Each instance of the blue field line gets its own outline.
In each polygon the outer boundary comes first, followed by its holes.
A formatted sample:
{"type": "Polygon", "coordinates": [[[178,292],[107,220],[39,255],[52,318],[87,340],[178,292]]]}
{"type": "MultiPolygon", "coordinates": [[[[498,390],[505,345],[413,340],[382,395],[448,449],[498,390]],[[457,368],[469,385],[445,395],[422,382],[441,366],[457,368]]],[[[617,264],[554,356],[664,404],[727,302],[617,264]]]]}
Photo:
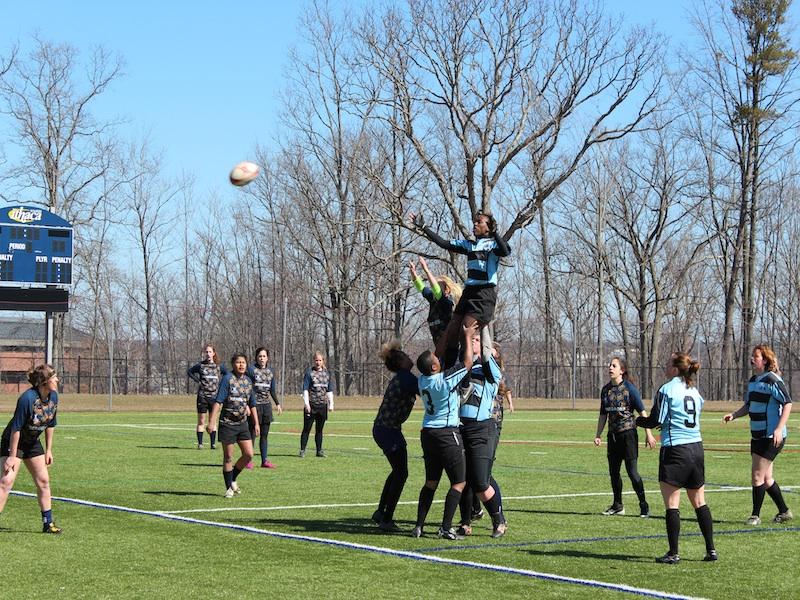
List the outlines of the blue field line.
{"type": "MultiPolygon", "coordinates": [[[[589,543],[644,540],[653,539],[665,539],[665,533],[656,534],[617,536],[609,536],[582,538],[572,538],[501,544],[493,543],[452,546],[445,546],[427,549],[420,552],[435,552],[459,550],[494,548],[500,547],[511,548],[520,548],[538,546],[584,543],[589,543]]],[[[729,535],[776,533],[790,531],[800,531],[800,527],[794,526],[790,527],[757,528],[714,531],[714,537],[729,535]]],[[[698,537],[703,535],[699,532],[681,533],[681,537],[698,537]]]]}
{"type": "MultiPolygon", "coordinates": [[[[418,552],[398,550],[350,542],[272,531],[246,526],[197,519],[159,512],[107,504],[72,498],[55,497],[51,499],[61,502],[96,508],[159,518],[171,521],[202,525],[283,539],[313,543],[351,550],[361,551],[431,563],[446,564],[505,574],[512,574],[550,582],[571,584],[600,589],[605,589],[640,596],[673,600],[701,600],[695,597],[630,586],[540,572],[497,565],[432,556],[418,552]]],[[[10,494],[23,497],[36,498],[35,494],[14,491],[10,494]]]]}

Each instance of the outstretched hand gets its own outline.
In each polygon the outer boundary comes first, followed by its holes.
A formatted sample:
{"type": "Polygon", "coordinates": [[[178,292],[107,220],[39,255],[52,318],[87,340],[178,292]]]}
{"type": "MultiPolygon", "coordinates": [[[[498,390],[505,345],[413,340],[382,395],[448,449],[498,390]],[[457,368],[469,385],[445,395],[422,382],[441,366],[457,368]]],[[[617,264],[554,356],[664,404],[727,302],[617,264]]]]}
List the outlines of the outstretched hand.
{"type": "Polygon", "coordinates": [[[413,225],[420,229],[425,228],[425,221],[424,217],[421,213],[417,214],[413,213],[410,213],[409,218],[413,225]]]}

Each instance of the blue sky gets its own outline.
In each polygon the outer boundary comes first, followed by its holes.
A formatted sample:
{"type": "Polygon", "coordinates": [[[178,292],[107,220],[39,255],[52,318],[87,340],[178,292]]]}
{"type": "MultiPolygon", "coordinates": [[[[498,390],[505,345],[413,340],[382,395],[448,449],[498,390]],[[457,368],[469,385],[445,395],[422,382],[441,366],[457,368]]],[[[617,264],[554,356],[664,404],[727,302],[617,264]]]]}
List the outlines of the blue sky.
{"type": "MultiPolygon", "coordinates": [[[[149,133],[154,147],[163,151],[168,171],[195,173],[198,193],[217,190],[228,193],[227,172],[233,164],[250,156],[257,143],[269,147],[278,130],[279,98],[284,85],[288,49],[297,43],[298,19],[305,2],[289,0],[261,0],[240,5],[219,0],[1,0],[0,51],[4,56],[16,39],[27,49],[33,32],[52,42],[66,42],[85,52],[98,44],[118,53],[125,59],[125,74],[93,109],[98,116],[122,116],[130,121],[125,130],[133,137],[149,133]]],[[[629,23],[654,23],[658,30],[681,40],[687,36],[689,29],[683,3],[624,0],[606,0],[609,13],[624,14],[629,23]]],[[[8,131],[0,120],[0,144],[8,131]]]]}

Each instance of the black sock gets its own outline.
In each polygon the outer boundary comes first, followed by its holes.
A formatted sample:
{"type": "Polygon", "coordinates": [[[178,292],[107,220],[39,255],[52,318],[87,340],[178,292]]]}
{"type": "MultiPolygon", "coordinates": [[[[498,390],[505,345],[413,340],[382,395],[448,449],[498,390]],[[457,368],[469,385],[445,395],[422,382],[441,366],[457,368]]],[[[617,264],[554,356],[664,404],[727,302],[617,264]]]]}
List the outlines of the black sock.
{"type": "Polygon", "coordinates": [[[483,502],[492,519],[494,525],[505,522],[505,518],[502,509],[502,501],[499,494],[495,493],[489,501],[483,502]]]}
{"type": "Polygon", "coordinates": [[[234,466],[231,472],[232,474],[232,481],[236,481],[236,480],[238,476],[241,472],[242,471],[235,466],[234,466]]]}
{"type": "Polygon", "coordinates": [[[678,555],[678,545],[680,530],[680,513],[679,509],[666,509],[666,525],[669,547],[669,555],[678,555]]]}
{"type": "Polygon", "coordinates": [[[788,508],[783,498],[782,493],[776,481],[774,481],[772,485],[768,488],[766,488],[766,491],[775,503],[778,509],[779,513],[784,513],[788,511],[788,508]]]}
{"type": "Polygon", "coordinates": [[[751,515],[759,516],[765,496],[766,489],[766,485],[762,483],[761,485],[752,487],[752,502],[753,506],[751,515]]]}
{"type": "Polygon", "coordinates": [[[210,434],[210,442],[211,446],[215,446],[217,432],[216,431],[212,431],[210,434]]]}
{"type": "Polygon", "coordinates": [[[232,472],[223,470],[223,474],[225,483],[226,490],[230,488],[233,480],[232,479],[232,472]]]}
{"type": "Polygon", "coordinates": [[[200,445],[202,445],[203,441],[203,435],[204,435],[203,431],[197,431],[197,443],[200,445]]]}
{"type": "Polygon", "coordinates": [[[459,503],[461,496],[461,491],[455,489],[451,487],[446,495],[444,511],[442,523],[442,528],[446,531],[452,528],[452,521],[459,503]]]}
{"type": "Polygon", "coordinates": [[[416,525],[420,527],[424,526],[424,523],[432,503],[434,497],[435,491],[425,486],[423,486],[420,491],[418,503],[417,518],[416,525]]]}
{"type": "Polygon", "coordinates": [[[706,552],[709,553],[715,549],[713,539],[713,522],[710,509],[707,505],[703,505],[695,510],[697,521],[700,529],[705,541],[706,548],[706,552]]]}

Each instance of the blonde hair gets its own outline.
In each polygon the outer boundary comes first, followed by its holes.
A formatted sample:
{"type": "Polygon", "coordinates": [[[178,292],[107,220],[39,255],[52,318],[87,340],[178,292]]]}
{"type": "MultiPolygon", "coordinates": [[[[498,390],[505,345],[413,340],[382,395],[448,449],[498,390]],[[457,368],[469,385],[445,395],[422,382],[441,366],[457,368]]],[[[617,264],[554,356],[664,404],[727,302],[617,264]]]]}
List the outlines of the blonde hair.
{"type": "Polygon", "coordinates": [[[37,388],[47,383],[47,381],[57,374],[56,373],[52,366],[48,364],[42,364],[30,369],[27,373],[27,377],[28,381],[32,387],[37,388]]]}
{"type": "Polygon", "coordinates": [[[447,288],[453,300],[454,304],[458,304],[460,298],[462,293],[462,287],[452,279],[448,276],[441,276],[436,279],[440,284],[447,288]]]}
{"type": "Polygon", "coordinates": [[[312,359],[317,357],[318,356],[323,359],[322,360],[322,364],[323,368],[327,368],[327,363],[326,359],[324,355],[320,350],[316,350],[312,355],[312,359]]]}

